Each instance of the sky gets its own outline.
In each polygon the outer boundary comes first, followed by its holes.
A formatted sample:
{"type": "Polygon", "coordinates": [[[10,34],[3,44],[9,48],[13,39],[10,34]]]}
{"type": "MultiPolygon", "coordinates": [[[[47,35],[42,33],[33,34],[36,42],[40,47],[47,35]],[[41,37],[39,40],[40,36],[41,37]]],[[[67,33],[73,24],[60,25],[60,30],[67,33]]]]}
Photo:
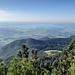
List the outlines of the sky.
{"type": "Polygon", "coordinates": [[[75,0],[0,0],[0,22],[66,22],[75,23],[75,0]]]}

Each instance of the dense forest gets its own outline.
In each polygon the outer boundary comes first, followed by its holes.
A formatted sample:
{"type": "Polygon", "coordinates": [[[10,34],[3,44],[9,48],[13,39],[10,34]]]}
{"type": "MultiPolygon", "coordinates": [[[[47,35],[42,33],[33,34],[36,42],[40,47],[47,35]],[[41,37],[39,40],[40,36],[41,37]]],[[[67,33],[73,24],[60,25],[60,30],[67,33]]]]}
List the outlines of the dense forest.
{"type": "Polygon", "coordinates": [[[54,61],[43,59],[45,60],[41,60],[37,55],[38,51],[36,49],[32,49],[31,52],[32,54],[30,58],[29,56],[28,48],[27,46],[23,44],[22,46],[22,50],[19,51],[15,57],[11,60],[9,65],[7,66],[4,62],[0,62],[0,75],[75,75],[75,39],[73,39],[71,43],[67,48],[62,50],[62,53],[60,57],[55,59],[52,60],[54,61]]]}

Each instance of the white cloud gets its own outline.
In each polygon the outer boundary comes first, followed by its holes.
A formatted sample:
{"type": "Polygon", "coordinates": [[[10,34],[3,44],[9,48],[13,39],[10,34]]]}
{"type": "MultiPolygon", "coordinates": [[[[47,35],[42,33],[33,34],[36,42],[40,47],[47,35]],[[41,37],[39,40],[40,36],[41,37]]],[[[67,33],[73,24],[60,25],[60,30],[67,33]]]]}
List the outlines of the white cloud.
{"type": "Polygon", "coordinates": [[[13,12],[2,10],[0,10],[0,21],[11,21],[12,19],[12,17],[13,19],[15,14],[11,13],[13,12]]]}
{"type": "Polygon", "coordinates": [[[65,17],[63,17],[59,16],[61,17],[55,16],[50,16],[52,17],[48,16],[46,18],[46,15],[42,16],[37,16],[37,14],[35,15],[30,14],[26,13],[12,12],[13,11],[0,10],[0,22],[75,22],[75,18],[65,17]]]}
{"type": "MultiPolygon", "coordinates": [[[[24,14],[26,13],[21,14],[23,13],[19,13],[8,11],[0,10],[0,20],[1,22],[6,21],[10,21],[21,22],[19,21],[24,22],[24,21],[27,22],[25,21],[33,22],[37,21],[35,22],[40,21],[46,21],[46,17],[45,19],[43,18],[38,17],[30,15],[31,14],[24,14]]],[[[48,19],[47,20],[48,22],[48,19]]]]}

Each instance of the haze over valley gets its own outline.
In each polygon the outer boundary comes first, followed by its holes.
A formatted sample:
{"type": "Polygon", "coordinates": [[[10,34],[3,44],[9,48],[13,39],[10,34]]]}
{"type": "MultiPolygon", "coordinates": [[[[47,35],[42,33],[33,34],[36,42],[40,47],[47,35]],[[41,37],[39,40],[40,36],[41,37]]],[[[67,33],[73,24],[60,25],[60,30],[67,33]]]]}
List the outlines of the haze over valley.
{"type": "Polygon", "coordinates": [[[0,47],[1,47],[13,41],[20,39],[25,39],[30,38],[39,39],[44,37],[55,38],[65,38],[75,35],[75,24],[73,23],[74,24],[70,23],[72,24],[66,23],[0,23],[0,47]]]}

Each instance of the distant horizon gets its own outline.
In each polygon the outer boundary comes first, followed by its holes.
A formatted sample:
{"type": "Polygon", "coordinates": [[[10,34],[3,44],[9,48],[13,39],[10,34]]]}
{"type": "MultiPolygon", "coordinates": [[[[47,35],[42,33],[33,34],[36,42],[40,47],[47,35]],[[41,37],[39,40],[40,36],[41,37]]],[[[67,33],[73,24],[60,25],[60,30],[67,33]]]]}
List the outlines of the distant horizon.
{"type": "Polygon", "coordinates": [[[6,28],[12,28],[10,27],[19,28],[25,28],[23,27],[30,28],[40,28],[38,27],[42,28],[46,28],[50,27],[53,28],[51,27],[55,28],[59,28],[70,27],[75,27],[75,23],[63,23],[57,22],[59,23],[51,22],[0,22],[0,28],[3,28],[1,27],[6,28]]]}

